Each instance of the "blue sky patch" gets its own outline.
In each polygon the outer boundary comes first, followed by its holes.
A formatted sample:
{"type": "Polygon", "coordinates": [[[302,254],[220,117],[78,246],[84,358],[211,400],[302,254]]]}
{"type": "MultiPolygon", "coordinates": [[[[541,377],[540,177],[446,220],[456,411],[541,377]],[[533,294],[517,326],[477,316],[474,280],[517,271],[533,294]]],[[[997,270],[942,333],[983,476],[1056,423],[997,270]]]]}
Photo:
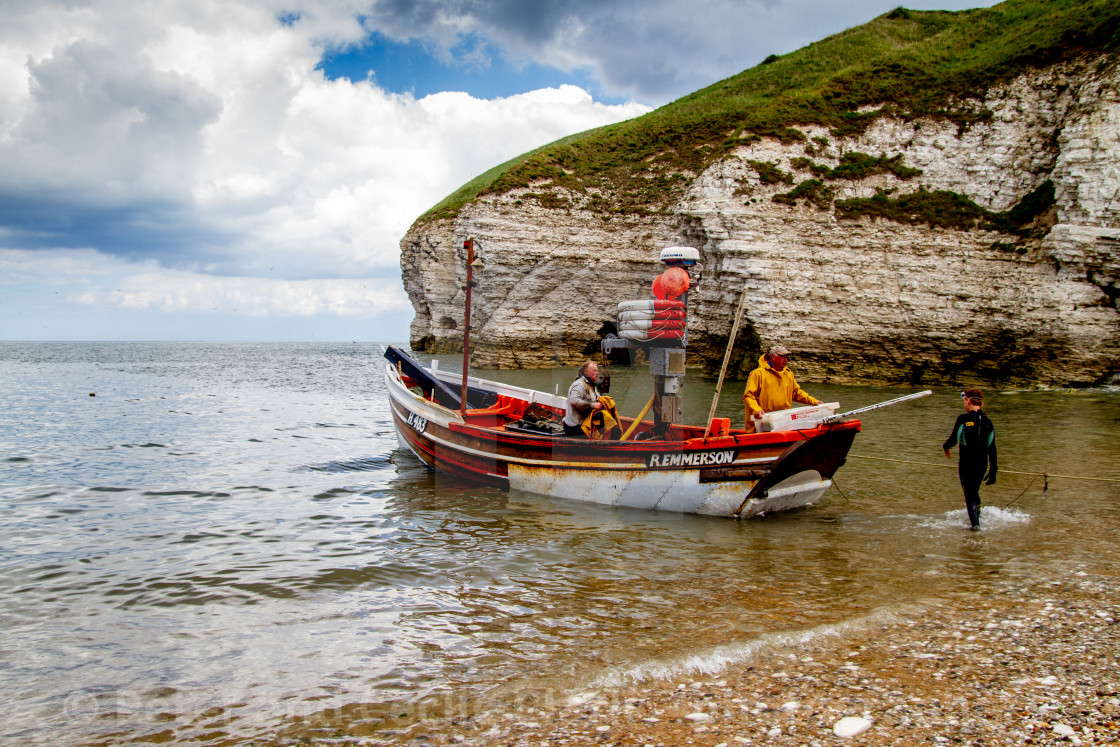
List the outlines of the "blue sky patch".
{"type": "Polygon", "coordinates": [[[411,93],[417,98],[445,91],[463,91],[479,99],[501,98],[543,88],[572,84],[590,92],[598,101],[608,104],[627,103],[625,98],[604,96],[595,80],[584,69],[568,72],[532,63],[519,67],[510,64],[504,57],[489,50],[479,38],[469,37],[452,50],[453,61],[443,62],[431,53],[421,41],[396,42],[374,32],[363,44],[327,53],[317,67],[331,80],[345,78],[355,82],[372,78],[380,88],[393,93],[411,93]],[[479,48],[483,51],[482,60],[478,52],[479,48]]]}

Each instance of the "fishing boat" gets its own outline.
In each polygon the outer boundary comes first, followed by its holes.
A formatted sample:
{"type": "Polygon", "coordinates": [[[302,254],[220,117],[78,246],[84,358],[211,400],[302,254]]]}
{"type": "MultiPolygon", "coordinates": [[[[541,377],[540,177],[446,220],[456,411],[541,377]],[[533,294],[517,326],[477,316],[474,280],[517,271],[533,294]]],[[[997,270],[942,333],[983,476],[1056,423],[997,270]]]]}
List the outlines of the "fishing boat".
{"type": "MultiPolygon", "coordinates": [[[[716,401],[706,425],[678,423],[688,326],[675,323],[686,316],[687,294],[664,278],[645,314],[652,323],[664,309],[672,310],[668,334],[640,334],[658,325],[627,325],[631,335],[603,340],[604,354],[613,348],[641,346],[649,360],[656,394],[636,418],[620,416],[614,436],[599,438],[566,437],[557,423],[565,413],[566,397],[470,376],[469,372],[469,292],[472,285],[471,268],[477,266],[472,242],[463,242],[467,253],[467,304],[463,372],[441,370],[436,361],[424,367],[400,347],[386,347],[384,375],[399,443],[434,470],[547,496],[609,505],[743,518],[803,507],[817,502],[833,482],[831,478],[843,464],[862,422],[851,416],[868,408],[837,415],[838,403],[767,413],[757,431],[731,428],[727,419],[715,418],[716,401]]],[[[662,252],[663,263],[686,271],[698,259],[694,248],[671,247],[662,252]]],[[[717,388],[717,401],[742,309],[741,302],[717,388]]],[[[633,320],[636,303],[622,302],[622,319],[633,320]]]]}
{"type": "MultiPolygon", "coordinates": [[[[861,424],[856,420],[822,424],[806,429],[752,433],[734,429],[706,436],[704,426],[671,424],[653,439],[654,421],[640,421],[628,441],[573,438],[531,427],[524,417],[530,406],[563,417],[565,397],[467,376],[472,405],[492,405],[456,409],[453,388],[462,384],[461,374],[421,366],[404,351],[391,346],[386,350],[385,378],[399,443],[437,471],[554,497],[613,505],[743,518],[815,504],[831,484],[831,478],[843,463],[861,424]]],[[[621,426],[629,430],[635,419],[622,417],[621,426]]]]}

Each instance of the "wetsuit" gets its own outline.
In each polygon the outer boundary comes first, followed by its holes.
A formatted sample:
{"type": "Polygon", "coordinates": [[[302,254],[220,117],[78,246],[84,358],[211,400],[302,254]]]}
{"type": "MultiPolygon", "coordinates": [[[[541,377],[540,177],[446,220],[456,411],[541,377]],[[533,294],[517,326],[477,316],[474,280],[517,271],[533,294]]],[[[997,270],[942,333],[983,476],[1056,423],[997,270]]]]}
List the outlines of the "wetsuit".
{"type": "Polygon", "coordinates": [[[947,451],[959,443],[959,477],[964,493],[970,523],[973,528],[979,528],[981,504],[979,489],[986,476],[986,484],[992,484],[996,482],[997,460],[994,427],[990,419],[980,409],[960,415],[957,419],[950,436],[942,448],[947,451]]]}

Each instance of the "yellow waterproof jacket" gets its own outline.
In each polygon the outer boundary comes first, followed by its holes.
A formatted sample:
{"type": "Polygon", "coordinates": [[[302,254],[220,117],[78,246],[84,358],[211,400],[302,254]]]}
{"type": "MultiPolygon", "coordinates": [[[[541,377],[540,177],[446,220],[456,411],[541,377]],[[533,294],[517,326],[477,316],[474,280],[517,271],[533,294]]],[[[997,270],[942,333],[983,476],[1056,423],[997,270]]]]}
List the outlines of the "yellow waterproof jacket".
{"type": "Polygon", "coordinates": [[[601,395],[598,400],[603,406],[601,410],[590,412],[581,425],[583,431],[590,440],[614,440],[618,438],[621,432],[620,423],[615,402],[609,395],[601,395]]]}
{"type": "Polygon", "coordinates": [[[759,360],[759,367],[751,372],[742,398],[745,404],[747,425],[749,431],[752,425],[751,420],[753,413],[789,409],[794,401],[810,405],[820,404],[820,401],[810,395],[799,387],[792,372],[788,366],[779,372],[773,369],[765,354],[759,360]]]}

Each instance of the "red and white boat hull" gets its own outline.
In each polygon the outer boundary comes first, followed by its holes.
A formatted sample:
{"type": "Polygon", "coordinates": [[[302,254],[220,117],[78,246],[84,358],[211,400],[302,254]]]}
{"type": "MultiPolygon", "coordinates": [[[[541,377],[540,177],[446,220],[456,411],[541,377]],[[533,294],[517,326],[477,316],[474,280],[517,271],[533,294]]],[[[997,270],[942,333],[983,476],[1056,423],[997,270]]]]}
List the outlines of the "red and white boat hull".
{"type": "MultiPolygon", "coordinates": [[[[764,433],[733,432],[726,436],[703,438],[703,428],[673,425],[669,440],[599,441],[542,435],[506,430],[501,418],[468,409],[466,416],[417,394],[396,367],[387,364],[385,374],[398,441],[434,470],[544,495],[609,505],[723,516],[746,517],[810,505],[818,501],[831,484],[831,476],[842,463],[860,426],[857,420],[807,430],[764,433]]],[[[488,390],[525,403],[536,403],[562,413],[563,397],[469,377],[469,386],[488,390]]],[[[459,376],[435,371],[431,373],[450,383],[459,384],[459,376]]],[[[637,433],[649,429],[644,423],[637,433]]]]}

